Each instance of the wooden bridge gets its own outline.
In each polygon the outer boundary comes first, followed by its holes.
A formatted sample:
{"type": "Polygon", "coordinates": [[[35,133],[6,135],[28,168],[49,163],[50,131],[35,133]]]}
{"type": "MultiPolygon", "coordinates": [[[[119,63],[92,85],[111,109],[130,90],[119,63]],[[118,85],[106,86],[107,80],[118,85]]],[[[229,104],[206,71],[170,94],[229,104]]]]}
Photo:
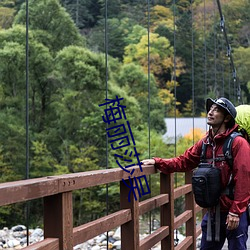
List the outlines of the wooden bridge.
{"type": "MultiPolygon", "coordinates": [[[[196,249],[196,239],[201,233],[201,228],[196,225],[196,214],[202,210],[196,205],[193,198],[191,183],[191,173],[186,173],[185,180],[186,184],[178,188],[174,188],[173,174],[168,175],[160,174],[160,193],[156,196],[140,202],[133,198],[129,203],[128,198],[129,188],[123,183],[122,179],[129,180],[126,172],[119,168],[114,169],[101,170],[54,176],[24,180],[0,184],[0,206],[33,200],[34,199],[43,199],[44,211],[44,240],[28,246],[22,249],[29,250],[72,250],[75,245],[85,242],[96,236],[109,231],[117,227],[121,226],[121,250],[147,250],[153,247],[157,243],[161,242],[161,250],[167,250],[174,249],[178,250],[185,249],[196,249]],[[73,212],[72,191],[111,183],[113,182],[120,182],[120,210],[116,212],[77,227],[73,227],[73,212]],[[139,239],[139,216],[160,207],[160,227],[155,231],[142,240],[139,239]],[[181,196],[185,196],[185,211],[177,217],[174,216],[174,200],[181,196]],[[185,239],[176,246],[174,246],[174,231],[182,225],[185,225],[186,231],[185,239]]],[[[156,174],[155,166],[143,166],[143,174],[148,176],[156,174]]],[[[142,175],[139,167],[136,167],[133,177],[138,177],[142,175]]]]}

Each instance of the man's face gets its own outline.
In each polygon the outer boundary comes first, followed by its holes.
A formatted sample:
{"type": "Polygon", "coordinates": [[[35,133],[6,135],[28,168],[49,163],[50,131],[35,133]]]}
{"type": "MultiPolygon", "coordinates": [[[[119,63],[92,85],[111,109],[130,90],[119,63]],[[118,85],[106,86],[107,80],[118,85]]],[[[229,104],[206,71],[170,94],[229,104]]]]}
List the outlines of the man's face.
{"type": "Polygon", "coordinates": [[[222,108],[215,104],[213,104],[210,109],[208,113],[207,114],[207,124],[215,128],[218,127],[220,127],[223,122],[224,122],[225,116],[224,110],[222,108]]]}

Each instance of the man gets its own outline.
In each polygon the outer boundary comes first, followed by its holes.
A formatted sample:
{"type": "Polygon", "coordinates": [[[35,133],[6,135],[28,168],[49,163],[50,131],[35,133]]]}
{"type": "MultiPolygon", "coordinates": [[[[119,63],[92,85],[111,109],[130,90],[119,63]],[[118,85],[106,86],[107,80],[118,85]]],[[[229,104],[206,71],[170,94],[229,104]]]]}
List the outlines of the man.
{"type": "Polygon", "coordinates": [[[200,158],[202,150],[202,144],[207,143],[206,157],[207,161],[211,161],[216,167],[221,169],[221,185],[225,191],[231,177],[234,185],[233,198],[230,199],[226,192],[221,195],[220,200],[220,234],[219,241],[215,241],[215,217],[214,212],[210,212],[212,225],[212,241],[207,241],[207,233],[208,211],[205,215],[202,221],[202,231],[201,250],[218,250],[222,248],[227,237],[229,250],[242,250],[247,249],[246,243],[248,236],[248,226],[247,207],[250,200],[250,147],[248,142],[239,135],[234,140],[232,145],[233,165],[232,173],[229,165],[223,158],[223,146],[226,139],[231,133],[238,130],[238,126],[235,122],[236,114],[236,110],[234,106],[228,99],[222,97],[216,100],[207,99],[206,103],[207,115],[207,124],[211,126],[204,138],[188,149],[183,154],[178,157],[169,159],[155,158],[141,161],[145,165],[155,165],[157,169],[166,174],[177,172],[182,172],[189,171],[197,167],[200,162],[200,158]],[[217,162],[215,158],[223,159],[217,162]]]}

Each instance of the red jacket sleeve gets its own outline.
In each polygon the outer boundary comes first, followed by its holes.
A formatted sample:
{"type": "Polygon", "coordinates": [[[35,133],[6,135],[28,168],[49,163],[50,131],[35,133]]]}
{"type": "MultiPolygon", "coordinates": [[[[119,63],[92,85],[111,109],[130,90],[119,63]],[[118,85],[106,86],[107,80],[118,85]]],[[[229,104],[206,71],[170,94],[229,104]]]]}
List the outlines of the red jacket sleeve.
{"type": "Polygon", "coordinates": [[[188,149],[181,155],[177,157],[168,159],[164,159],[155,157],[154,159],[155,161],[155,165],[157,169],[166,174],[172,173],[175,172],[184,172],[189,171],[197,167],[200,162],[201,149],[202,145],[202,140],[198,142],[193,146],[188,149]]]}

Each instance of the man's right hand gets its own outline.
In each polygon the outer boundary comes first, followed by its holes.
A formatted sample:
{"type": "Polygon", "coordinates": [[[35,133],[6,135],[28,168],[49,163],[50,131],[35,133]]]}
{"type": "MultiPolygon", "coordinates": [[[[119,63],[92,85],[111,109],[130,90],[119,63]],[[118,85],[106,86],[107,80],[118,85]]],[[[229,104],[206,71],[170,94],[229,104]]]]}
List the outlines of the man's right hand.
{"type": "Polygon", "coordinates": [[[144,164],[142,165],[155,165],[155,160],[153,159],[147,159],[140,161],[144,164]]]}

